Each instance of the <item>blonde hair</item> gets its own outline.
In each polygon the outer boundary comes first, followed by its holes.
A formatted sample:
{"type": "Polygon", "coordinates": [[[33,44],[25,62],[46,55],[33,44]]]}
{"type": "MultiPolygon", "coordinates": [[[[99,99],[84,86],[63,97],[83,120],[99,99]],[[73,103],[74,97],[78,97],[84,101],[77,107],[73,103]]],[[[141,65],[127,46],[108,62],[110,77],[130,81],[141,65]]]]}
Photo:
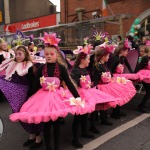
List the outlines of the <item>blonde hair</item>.
{"type": "Polygon", "coordinates": [[[150,55],[150,46],[145,46],[144,51],[145,54],[143,55],[150,55]]]}

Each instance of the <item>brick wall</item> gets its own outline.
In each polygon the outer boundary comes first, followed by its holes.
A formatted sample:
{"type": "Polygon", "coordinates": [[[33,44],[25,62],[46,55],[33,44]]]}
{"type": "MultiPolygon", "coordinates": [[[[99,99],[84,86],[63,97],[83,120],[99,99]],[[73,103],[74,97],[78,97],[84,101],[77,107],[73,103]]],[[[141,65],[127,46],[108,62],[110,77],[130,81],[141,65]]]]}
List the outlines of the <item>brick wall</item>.
{"type": "MultiPolygon", "coordinates": [[[[84,20],[93,19],[92,13],[93,11],[97,11],[100,15],[101,13],[102,3],[102,0],[61,0],[61,22],[64,23],[68,23],[72,22],[77,21],[77,16],[76,11],[75,13],[76,8],[84,8],[85,10],[83,18],[84,20]],[[67,3],[65,6],[65,2],[67,3]],[[65,12],[66,9],[66,14],[65,12]]],[[[110,3],[110,6],[115,15],[120,14],[130,14],[132,15],[131,18],[123,20],[123,31],[124,35],[128,32],[132,24],[137,17],[146,10],[150,8],[150,1],[148,0],[122,0],[122,1],[114,3],[110,3]]],[[[110,24],[105,24],[105,30],[111,34],[111,35],[115,34],[119,34],[119,26],[110,24]]],[[[107,6],[107,9],[108,15],[112,15],[111,14],[109,10],[107,6]]]]}

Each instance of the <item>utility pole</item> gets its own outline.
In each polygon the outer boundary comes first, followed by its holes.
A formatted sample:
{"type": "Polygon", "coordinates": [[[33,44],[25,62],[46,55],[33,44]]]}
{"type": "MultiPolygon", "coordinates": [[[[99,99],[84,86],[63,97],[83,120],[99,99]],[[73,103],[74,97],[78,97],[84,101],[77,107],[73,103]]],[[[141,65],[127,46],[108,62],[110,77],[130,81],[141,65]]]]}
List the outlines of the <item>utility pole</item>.
{"type": "Polygon", "coordinates": [[[9,24],[10,22],[10,15],[9,4],[9,0],[4,0],[4,5],[5,19],[5,24],[9,24]]]}
{"type": "Polygon", "coordinates": [[[122,15],[120,15],[119,20],[120,29],[119,33],[122,37],[123,35],[123,24],[122,15]]]}

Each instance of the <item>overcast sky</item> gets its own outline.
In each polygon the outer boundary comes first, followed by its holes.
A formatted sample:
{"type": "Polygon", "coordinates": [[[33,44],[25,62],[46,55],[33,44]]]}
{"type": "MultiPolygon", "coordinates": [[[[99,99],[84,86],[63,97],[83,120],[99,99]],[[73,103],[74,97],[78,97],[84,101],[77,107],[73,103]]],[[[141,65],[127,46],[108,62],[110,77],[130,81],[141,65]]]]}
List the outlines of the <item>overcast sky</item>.
{"type": "Polygon", "coordinates": [[[60,11],[60,0],[50,0],[53,4],[57,6],[57,9],[56,7],[57,11],[60,11]]]}

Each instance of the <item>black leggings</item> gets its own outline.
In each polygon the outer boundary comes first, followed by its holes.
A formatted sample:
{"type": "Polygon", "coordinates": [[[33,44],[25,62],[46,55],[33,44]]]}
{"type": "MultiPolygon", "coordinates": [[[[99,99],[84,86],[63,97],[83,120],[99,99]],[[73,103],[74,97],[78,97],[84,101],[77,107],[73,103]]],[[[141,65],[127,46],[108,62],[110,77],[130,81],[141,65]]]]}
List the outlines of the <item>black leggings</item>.
{"type": "Polygon", "coordinates": [[[74,118],[72,126],[73,140],[74,141],[78,141],[79,129],[79,125],[81,122],[81,126],[82,134],[85,134],[87,131],[87,120],[88,114],[83,114],[85,115],[74,115],[74,118]]]}
{"type": "Polygon", "coordinates": [[[147,102],[150,98],[150,83],[148,83],[142,82],[144,88],[146,92],[146,93],[143,98],[142,101],[139,106],[141,107],[145,107],[145,106],[147,102]]]}
{"type": "Polygon", "coordinates": [[[58,118],[57,120],[53,122],[54,121],[51,121],[44,123],[44,132],[43,130],[44,137],[46,148],[46,150],[51,150],[51,129],[53,125],[53,134],[54,144],[54,148],[55,150],[59,150],[60,136],[60,121],[58,118]]]}

